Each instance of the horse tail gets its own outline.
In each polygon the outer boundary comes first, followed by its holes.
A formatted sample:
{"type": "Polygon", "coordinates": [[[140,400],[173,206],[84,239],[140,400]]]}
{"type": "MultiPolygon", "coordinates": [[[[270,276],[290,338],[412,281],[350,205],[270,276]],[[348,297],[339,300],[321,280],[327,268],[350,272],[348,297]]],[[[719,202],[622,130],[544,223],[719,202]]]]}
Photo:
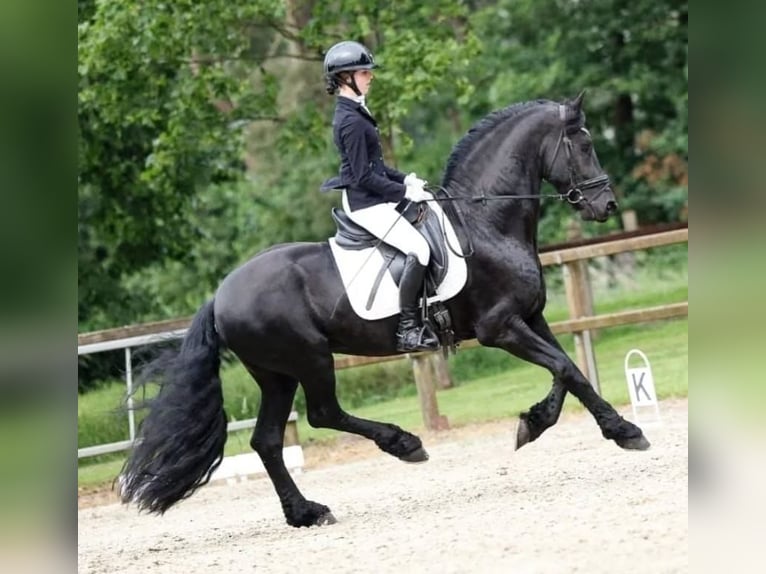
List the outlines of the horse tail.
{"type": "Polygon", "coordinates": [[[177,502],[192,495],[195,491],[209,481],[212,473],[221,463],[227,435],[227,418],[223,406],[223,396],[220,376],[220,340],[214,325],[213,300],[209,300],[195,315],[178,351],[172,351],[161,356],[148,365],[143,373],[144,382],[151,380],[161,384],[157,397],[146,402],[149,412],[140,425],[136,443],[119,476],[122,502],[134,502],[140,510],[161,514],[177,502]]]}

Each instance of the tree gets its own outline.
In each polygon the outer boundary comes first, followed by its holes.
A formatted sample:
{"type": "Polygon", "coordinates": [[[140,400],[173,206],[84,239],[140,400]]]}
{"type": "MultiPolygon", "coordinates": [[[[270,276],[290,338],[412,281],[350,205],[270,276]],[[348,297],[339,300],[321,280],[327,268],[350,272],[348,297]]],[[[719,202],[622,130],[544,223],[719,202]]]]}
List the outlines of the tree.
{"type": "Polygon", "coordinates": [[[573,96],[582,89],[587,89],[586,110],[600,159],[612,177],[618,192],[628,199],[628,204],[637,208],[645,221],[662,221],[676,219],[688,193],[685,184],[688,118],[688,3],[684,0],[588,0],[577,2],[566,0],[502,0],[487,5],[474,16],[473,27],[489,46],[476,71],[477,92],[493,109],[513,102],[539,98],[560,99],[573,96]],[[654,156],[653,164],[666,165],[669,161],[675,168],[670,178],[664,178],[648,165],[641,168],[648,156],[654,156]],[[652,203],[664,204],[667,209],[653,210],[652,203]]]}
{"type": "MultiPolygon", "coordinates": [[[[563,99],[587,88],[586,109],[600,158],[628,205],[636,206],[643,221],[672,220],[687,200],[688,62],[688,2],[684,0],[492,0],[399,0],[270,0],[140,1],[78,0],[79,242],[79,315],[81,331],[192,313],[228,270],[266,246],[286,241],[322,240],[333,232],[328,209],[339,202],[337,195],[317,193],[320,182],[337,170],[337,155],[331,139],[332,98],[325,95],[321,64],[324,52],[337,41],[354,38],[372,48],[380,65],[369,102],[380,124],[388,162],[436,181],[451,148],[470,125],[494,109],[534,98],[563,99]]],[[[539,228],[544,241],[563,240],[565,211],[551,203],[539,228]]]]}
{"type": "Polygon", "coordinates": [[[251,49],[247,23],[273,7],[259,2],[188,1],[168,2],[130,0],[81,4],[79,34],[79,266],[80,318],[94,326],[130,318],[133,311],[120,280],[125,274],[168,258],[183,261],[193,243],[199,239],[197,231],[186,223],[189,210],[197,193],[212,183],[238,179],[243,172],[241,127],[243,123],[273,116],[275,93],[271,82],[264,80],[260,91],[253,91],[239,61],[251,49]]]}
{"type": "MultiPolygon", "coordinates": [[[[383,127],[389,161],[395,161],[398,147],[407,150],[408,138],[397,129],[401,119],[426,96],[445,86],[470,87],[464,76],[478,44],[467,25],[466,5],[442,0],[423,5],[412,0],[395,4],[381,1],[297,2],[223,0],[162,2],[156,0],[116,2],[78,2],[79,26],[79,315],[82,328],[98,328],[163,314],[170,307],[157,304],[160,291],[167,295],[178,282],[160,281],[156,273],[178,271],[199,272],[201,267],[218,272],[233,264],[231,256],[198,248],[200,243],[222,238],[238,259],[252,253],[242,241],[236,246],[220,231],[233,221],[245,226],[237,231],[248,236],[256,226],[259,236],[253,247],[282,240],[321,239],[330,225],[313,225],[318,207],[327,210],[332,200],[310,193],[338,167],[329,132],[332,100],[322,93],[321,59],[324,51],[334,42],[348,37],[362,40],[375,50],[383,66],[379,79],[386,89],[372,98],[383,127]]],[[[210,291],[216,285],[209,273],[201,273],[196,293],[210,291]]]]}
{"type": "MultiPolygon", "coordinates": [[[[80,320],[85,329],[177,312],[213,289],[217,277],[256,250],[280,241],[321,239],[331,232],[329,217],[319,218],[337,198],[314,193],[320,182],[338,168],[329,128],[333,101],[324,94],[321,67],[324,50],[340,39],[358,39],[373,49],[381,65],[370,102],[380,122],[388,161],[436,179],[453,143],[482,115],[515,102],[542,97],[559,99],[588,88],[587,111],[601,159],[620,191],[648,221],[674,219],[686,199],[688,3],[684,1],[568,0],[385,2],[377,0],[221,2],[79,1],[79,115],[80,135],[79,208],[80,320]],[[189,276],[174,282],[155,276],[180,272],[189,276]],[[183,305],[172,305],[182,284],[186,287],[183,305]]],[[[556,209],[544,229],[560,229],[556,209]]]]}

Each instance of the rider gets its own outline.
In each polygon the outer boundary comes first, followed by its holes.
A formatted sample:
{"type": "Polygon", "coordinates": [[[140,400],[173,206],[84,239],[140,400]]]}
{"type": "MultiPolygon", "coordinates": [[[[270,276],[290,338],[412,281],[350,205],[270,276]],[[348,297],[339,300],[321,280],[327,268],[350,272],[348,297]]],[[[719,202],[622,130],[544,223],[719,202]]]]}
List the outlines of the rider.
{"type": "Polygon", "coordinates": [[[433,197],[424,190],[425,182],[412,173],[406,175],[384,164],[377,124],[366,105],[365,98],[374,76],[372,70],[377,67],[371,52],[361,44],[353,41],[343,41],[332,46],[325,56],[324,69],[328,95],[338,94],[333,122],[334,142],[341,156],[340,183],[344,188],[342,195],[343,208],[350,219],[383,241],[407,255],[401,279],[399,299],[401,314],[396,336],[398,351],[411,351],[436,349],[440,342],[431,328],[418,320],[418,295],[421,290],[430,255],[430,249],[425,239],[395,208],[404,199],[414,202],[424,201],[433,197]]]}

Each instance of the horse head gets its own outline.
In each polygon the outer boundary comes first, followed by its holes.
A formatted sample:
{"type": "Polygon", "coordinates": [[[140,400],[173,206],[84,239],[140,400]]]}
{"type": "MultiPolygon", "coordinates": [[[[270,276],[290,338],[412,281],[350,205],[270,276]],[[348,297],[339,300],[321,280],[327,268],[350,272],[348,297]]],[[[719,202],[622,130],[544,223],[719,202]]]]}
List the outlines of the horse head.
{"type": "Polygon", "coordinates": [[[561,128],[553,132],[544,145],[545,179],[554,186],[581,215],[583,220],[595,220],[603,222],[618,209],[617,202],[608,177],[602,168],[594,149],[590,133],[585,126],[585,115],[582,109],[584,91],[575,98],[558,105],[558,119],[556,123],[561,128]]]}

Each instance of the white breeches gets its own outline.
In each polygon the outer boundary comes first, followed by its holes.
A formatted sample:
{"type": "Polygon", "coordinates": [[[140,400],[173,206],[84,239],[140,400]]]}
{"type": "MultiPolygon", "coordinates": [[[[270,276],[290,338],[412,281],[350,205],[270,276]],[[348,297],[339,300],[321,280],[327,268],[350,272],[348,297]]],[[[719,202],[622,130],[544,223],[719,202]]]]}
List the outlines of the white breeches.
{"type": "Polygon", "coordinates": [[[383,241],[406,254],[414,253],[421,265],[428,265],[430,256],[430,249],[424,237],[403,217],[395,210],[397,203],[384,203],[353,211],[349,209],[347,198],[345,189],[342,193],[342,207],[350,219],[383,241]]]}

